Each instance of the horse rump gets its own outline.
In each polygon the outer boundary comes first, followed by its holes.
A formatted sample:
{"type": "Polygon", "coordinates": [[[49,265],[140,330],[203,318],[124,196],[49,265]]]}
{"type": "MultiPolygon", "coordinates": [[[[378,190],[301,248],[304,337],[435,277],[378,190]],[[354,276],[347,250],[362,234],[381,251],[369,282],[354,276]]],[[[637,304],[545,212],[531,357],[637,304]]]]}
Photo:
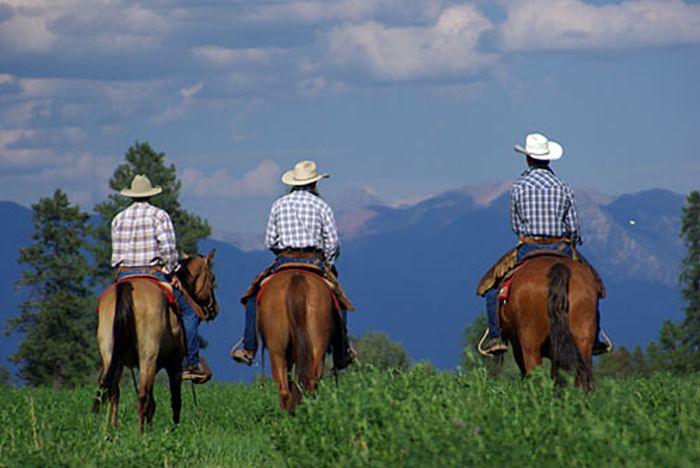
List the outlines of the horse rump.
{"type": "Polygon", "coordinates": [[[589,365],[584,359],[572,335],[569,323],[569,306],[568,289],[571,272],[568,266],[560,262],[551,266],[548,274],[549,284],[547,302],[547,308],[550,327],[550,350],[552,365],[552,375],[558,386],[563,386],[566,382],[560,374],[560,370],[575,374],[577,383],[587,391],[592,388],[592,372],[589,365]]]}

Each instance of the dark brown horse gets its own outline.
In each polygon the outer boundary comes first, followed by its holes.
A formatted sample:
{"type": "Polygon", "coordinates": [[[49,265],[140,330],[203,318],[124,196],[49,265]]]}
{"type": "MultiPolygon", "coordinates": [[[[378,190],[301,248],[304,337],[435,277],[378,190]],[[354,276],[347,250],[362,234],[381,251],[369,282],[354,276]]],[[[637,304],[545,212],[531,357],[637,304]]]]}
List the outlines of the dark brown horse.
{"type": "Polygon", "coordinates": [[[264,344],[269,351],[273,377],[277,385],[281,407],[291,412],[301,399],[300,387],[308,391],[314,391],[323,373],[324,357],[329,347],[335,328],[338,324],[331,290],[322,277],[313,273],[296,270],[281,270],[273,275],[264,286],[264,292],[259,303],[257,320],[260,333],[264,344]],[[296,377],[297,383],[293,382],[291,378],[292,369],[296,377]]]}
{"type": "Polygon", "coordinates": [[[592,361],[592,351],[596,330],[596,308],[598,297],[599,285],[588,267],[582,263],[565,257],[545,254],[528,259],[516,273],[510,288],[508,301],[498,309],[504,338],[512,343],[514,356],[523,376],[542,363],[543,356],[551,359],[551,375],[560,386],[565,382],[560,374],[560,370],[567,371],[575,375],[577,385],[588,391],[593,388],[592,361]]]}
{"type": "MultiPolygon", "coordinates": [[[[181,383],[182,361],[185,354],[184,331],[180,319],[172,309],[164,289],[151,279],[135,276],[121,281],[106,290],[98,301],[98,319],[97,340],[102,362],[102,370],[99,381],[101,390],[92,411],[97,411],[101,403],[110,400],[112,424],[116,427],[119,396],[119,383],[124,367],[139,367],[138,412],[139,419],[138,430],[143,433],[144,420],[150,424],[156,407],[153,395],[153,389],[156,373],[163,367],[168,373],[174,424],[179,423],[181,407],[181,383]]],[[[215,315],[218,309],[213,291],[214,276],[210,266],[215,253],[212,249],[207,257],[199,256],[189,257],[181,261],[178,277],[186,293],[190,295],[201,312],[215,315]]]]}

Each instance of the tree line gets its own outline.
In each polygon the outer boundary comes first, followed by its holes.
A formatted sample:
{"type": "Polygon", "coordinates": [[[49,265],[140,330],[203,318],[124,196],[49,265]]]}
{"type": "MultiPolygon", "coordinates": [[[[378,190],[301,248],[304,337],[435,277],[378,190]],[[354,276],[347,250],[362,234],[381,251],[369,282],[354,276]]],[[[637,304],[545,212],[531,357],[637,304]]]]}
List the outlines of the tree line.
{"type": "MultiPolygon", "coordinates": [[[[95,338],[96,320],[95,306],[98,292],[113,280],[114,274],[110,266],[111,250],[111,219],[129,204],[129,200],[118,195],[118,191],[128,186],[136,174],[147,174],[153,184],[163,187],[163,192],[151,200],[153,204],[167,211],[171,216],[177,235],[178,249],[193,254],[198,254],[198,242],[212,233],[208,221],[183,209],[179,202],[180,183],[174,164],[166,165],[164,153],[155,151],[148,143],[137,142],[125,152],[124,163],[118,166],[108,184],[115,192],[94,207],[94,217],[84,212],[76,205],[72,205],[64,192],[58,188],[51,197],[43,198],[33,205],[33,244],[20,249],[18,262],[25,267],[17,285],[25,293],[19,315],[6,322],[4,334],[22,333],[24,337],[16,353],[9,360],[19,366],[18,377],[30,386],[70,387],[94,381],[100,365],[95,338]]],[[[687,251],[680,268],[679,283],[685,304],[685,319],[679,322],[664,321],[657,340],[650,342],[644,351],[638,345],[630,351],[621,346],[597,360],[597,374],[617,377],[649,375],[657,370],[682,374],[700,370],[700,193],[693,191],[687,198],[681,216],[681,236],[687,251]]],[[[383,369],[406,369],[411,363],[402,344],[393,342],[382,332],[372,332],[355,341],[362,362],[383,369]]],[[[500,359],[484,359],[476,353],[475,347],[486,324],[486,316],[482,313],[464,332],[463,368],[485,367],[493,377],[520,375],[511,356],[500,359]]],[[[0,366],[0,385],[10,383],[12,379],[6,366],[0,366]]]]}

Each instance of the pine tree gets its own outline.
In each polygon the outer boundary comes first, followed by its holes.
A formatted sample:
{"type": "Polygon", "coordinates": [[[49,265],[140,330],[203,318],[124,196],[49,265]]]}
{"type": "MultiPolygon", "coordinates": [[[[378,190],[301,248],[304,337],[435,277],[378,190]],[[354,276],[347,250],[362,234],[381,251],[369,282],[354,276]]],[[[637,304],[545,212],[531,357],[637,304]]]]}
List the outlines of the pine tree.
{"type": "Polygon", "coordinates": [[[19,316],[8,321],[8,333],[19,332],[25,334],[17,352],[9,359],[20,365],[18,376],[32,386],[70,387],[93,379],[98,365],[94,334],[96,320],[94,295],[89,287],[90,268],[84,255],[87,245],[88,215],[80,211],[79,206],[70,206],[67,195],[57,189],[52,197],[40,199],[33,207],[34,245],[20,249],[19,263],[27,265],[17,285],[27,291],[27,298],[21,305],[21,312],[19,316]]]}
{"type": "Polygon", "coordinates": [[[681,220],[681,236],[687,249],[687,254],[682,262],[679,282],[682,289],[682,297],[686,302],[685,317],[682,323],[683,334],[682,339],[688,354],[689,368],[694,371],[700,370],[700,192],[694,191],[687,198],[687,206],[683,208],[681,220]]]}
{"type": "Polygon", "coordinates": [[[109,200],[95,206],[95,211],[100,215],[101,221],[95,229],[93,235],[96,241],[93,250],[97,269],[103,283],[111,281],[113,277],[110,265],[111,251],[111,221],[116,214],[127,207],[132,202],[129,198],[119,195],[118,191],[129,187],[134,176],[138,174],[146,175],[153,185],[162,187],[162,193],[152,198],[150,203],[165,210],[171,217],[176,233],[179,250],[192,254],[198,254],[197,243],[211,234],[211,228],[207,221],[182,209],[178,199],[181,183],[176,176],[176,169],[174,165],[165,166],[165,153],[156,153],[148,143],[136,142],[125,154],[125,163],[118,166],[109,182],[110,188],[117,192],[108,196],[109,200]]]}

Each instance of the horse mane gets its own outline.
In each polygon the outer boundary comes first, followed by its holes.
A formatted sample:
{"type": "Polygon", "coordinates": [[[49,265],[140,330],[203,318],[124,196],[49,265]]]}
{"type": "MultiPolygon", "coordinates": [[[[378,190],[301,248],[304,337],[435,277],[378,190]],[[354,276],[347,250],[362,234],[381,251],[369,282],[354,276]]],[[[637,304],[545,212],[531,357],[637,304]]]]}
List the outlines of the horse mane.
{"type": "Polygon", "coordinates": [[[560,369],[570,372],[575,372],[577,380],[587,391],[593,386],[591,369],[584,359],[575,342],[569,326],[568,312],[569,310],[568,289],[571,272],[568,266],[563,263],[559,262],[551,266],[548,274],[549,284],[547,302],[547,308],[550,325],[550,340],[552,367],[552,374],[559,386],[565,385],[564,381],[559,374],[560,369]]]}
{"type": "Polygon", "coordinates": [[[295,372],[300,385],[306,387],[313,377],[312,363],[310,358],[311,354],[311,346],[306,324],[306,298],[308,291],[308,286],[303,274],[296,272],[292,273],[289,285],[285,299],[287,312],[291,325],[291,334],[295,366],[295,372]]]}

